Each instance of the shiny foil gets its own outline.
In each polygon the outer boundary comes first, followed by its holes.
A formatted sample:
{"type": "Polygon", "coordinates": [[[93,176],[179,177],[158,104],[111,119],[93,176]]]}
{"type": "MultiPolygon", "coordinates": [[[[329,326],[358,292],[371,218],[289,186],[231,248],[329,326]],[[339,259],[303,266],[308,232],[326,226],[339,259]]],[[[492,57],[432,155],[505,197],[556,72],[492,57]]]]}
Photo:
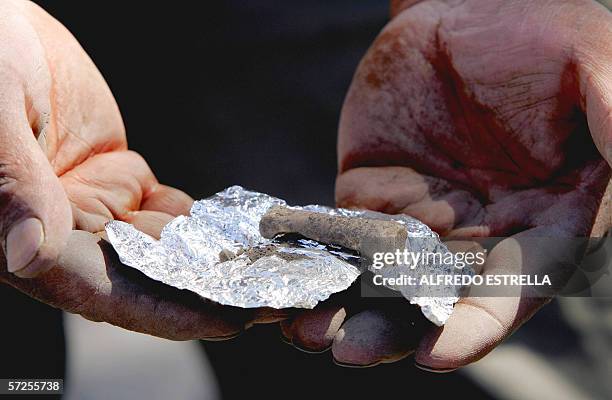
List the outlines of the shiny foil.
{"type": "MultiPolygon", "coordinates": [[[[151,278],[177,288],[189,290],[218,303],[245,308],[263,307],[284,308],[312,308],[332,294],[347,289],[362,272],[359,267],[364,262],[354,253],[308,239],[282,240],[264,239],[259,232],[259,221],[269,208],[275,205],[287,206],[283,200],[237,186],[233,186],[209,198],[194,202],[189,216],[178,216],[164,227],[158,241],[129,224],[119,221],[111,221],[105,226],[108,237],[123,264],[137,269],[151,278]]],[[[357,211],[312,205],[294,208],[359,218],[391,219],[405,226],[408,232],[407,248],[413,251],[448,251],[436,234],[418,220],[405,216],[394,216],[367,211],[357,211]]],[[[399,290],[411,303],[419,305],[426,318],[439,325],[443,324],[451,313],[458,294],[454,288],[401,286],[390,289],[399,290]]],[[[400,266],[387,267],[373,272],[386,276],[395,276],[399,274],[454,273],[451,266],[425,264],[413,269],[400,266]]]]}

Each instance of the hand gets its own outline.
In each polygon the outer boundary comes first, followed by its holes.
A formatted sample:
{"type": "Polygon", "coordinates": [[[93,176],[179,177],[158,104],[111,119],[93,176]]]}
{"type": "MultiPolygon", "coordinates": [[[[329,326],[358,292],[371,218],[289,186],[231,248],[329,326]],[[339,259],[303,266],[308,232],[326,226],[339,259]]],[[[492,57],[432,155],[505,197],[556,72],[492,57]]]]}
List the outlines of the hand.
{"type": "MultiPolygon", "coordinates": [[[[612,18],[609,12],[593,1],[466,0],[462,1],[429,0],[394,2],[395,17],[384,29],[361,62],[344,103],[339,130],[339,174],[336,185],[337,206],[373,209],[391,214],[404,213],[420,219],[442,235],[456,237],[508,236],[490,252],[483,273],[495,273],[502,264],[516,271],[555,267],[554,259],[530,245],[530,236],[569,238],[600,234],[612,225],[610,205],[601,206],[609,182],[612,151],[612,18]]],[[[282,324],[286,336],[297,346],[311,350],[322,350],[331,345],[334,358],[338,363],[363,366],[398,360],[416,349],[416,363],[423,368],[442,371],[458,368],[483,357],[533,315],[549,299],[538,297],[462,298],[444,328],[431,327],[416,346],[408,318],[379,307],[356,307],[350,302],[335,300],[282,324]]]]}
{"type": "Polygon", "coordinates": [[[133,330],[173,339],[224,338],[234,336],[252,322],[277,319],[276,314],[261,310],[249,311],[220,306],[155,282],[120,264],[114,255],[114,251],[93,233],[103,231],[105,222],[115,218],[127,221],[153,236],[158,236],[162,227],[176,215],[188,213],[193,200],[181,191],[159,184],[144,160],[137,153],[128,151],[123,123],[116,102],[98,70],[74,38],[62,25],[33,3],[14,0],[0,3],[0,36],[3,44],[0,60],[0,235],[6,257],[0,256],[0,280],[9,284],[49,304],[94,320],[107,322],[133,330]]]}

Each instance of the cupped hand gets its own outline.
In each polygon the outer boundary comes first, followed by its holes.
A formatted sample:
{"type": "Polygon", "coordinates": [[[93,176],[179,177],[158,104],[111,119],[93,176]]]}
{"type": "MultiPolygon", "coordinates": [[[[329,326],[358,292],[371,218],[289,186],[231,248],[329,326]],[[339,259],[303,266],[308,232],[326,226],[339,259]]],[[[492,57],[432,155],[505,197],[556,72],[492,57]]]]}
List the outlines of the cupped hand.
{"type": "MultiPolygon", "coordinates": [[[[575,255],[569,238],[599,235],[612,226],[609,183],[612,150],[612,15],[594,1],[462,0],[394,1],[394,15],[360,63],[345,101],[339,131],[339,174],[336,184],[337,206],[373,209],[391,214],[406,213],[427,223],[442,236],[467,238],[497,236],[506,238],[489,253],[482,273],[491,274],[502,271],[554,271],[558,261],[575,255]],[[533,244],[532,237],[558,238],[557,245],[542,252],[533,244]]],[[[470,297],[460,300],[445,327],[430,327],[419,342],[411,334],[415,328],[397,313],[378,307],[354,307],[350,301],[332,301],[282,324],[284,333],[296,346],[310,350],[322,350],[330,346],[337,363],[362,366],[398,360],[416,350],[416,365],[436,371],[452,370],[482,358],[530,317],[549,299],[544,297],[529,295],[508,297],[470,297]]],[[[471,246],[466,242],[457,244],[465,250],[471,246]]]]}
{"type": "Polygon", "coordinates": [[[97,321],[105,321],[133,330],[173,339],[223,338],[235,335],[252,322],[275,319],[275,314],[259,310],[247,311],[216,305],[184,292],[155,283],[138,273],[120,265],[112,249],[95,234],[104,230],[104,224],[111,219],[120,219],[132,223],[150,235],[157,236],[164,224],[177,215],[188,213],[193,200],[181,191],[159,184],[143,158],[128,149],[123,123],[116,103],[104,79],[76,40],[62,25],[32,2],[13,0],[0,3],[0,35],[3,45],[0,54],[0,236],[5,257],[1,257],[0,279],[46,303],[97,321]]]}

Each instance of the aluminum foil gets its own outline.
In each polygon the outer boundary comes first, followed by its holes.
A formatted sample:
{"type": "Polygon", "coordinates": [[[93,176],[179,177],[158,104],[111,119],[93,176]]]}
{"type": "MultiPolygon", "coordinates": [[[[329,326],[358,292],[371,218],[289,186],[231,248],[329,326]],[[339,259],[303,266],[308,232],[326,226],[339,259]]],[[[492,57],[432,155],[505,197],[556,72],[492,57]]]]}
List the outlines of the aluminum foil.
{"type": "MultiPolygon", "coordinates": [[[[284,241],[264,239],[259,232],[259,221],[269,208],[275,205],[288,206],[283,200],[237,186],[233,186],[209,198],[195,202],[188,216],[178,216],[164,227],[158,241],[129,224],[119,221],[111,221],[105,226],[108,237],[123,264],[137,269],[149,277],[177,288],[189,290],[218,303],[245,308],[263,307],[284,308],[312,308],[332,294],[347,289],[362,272],[358,266],[364,262],[355,254],[333,246],[306,239],[284,241]]],[[[418,220],[405,216],[394,216],[367,211],[358,211],[312,205],[294,208],[359,218],[391,219],[406,226],[408,233],[407,248],[411,251],[448,251],[436,234],[418,220]]],[[[455,288],[427,286],[390,287],[400,291],[411,303],[419,305],[424,315],[437,325],[442,325],[450,315],[458,296],[455,288]]],[[[414,268],[395,266],[373,271],[386,277],[427,273],[436,274],[454,273],[452,266],[422,264],[414,268]]]]}
{"type": "MultiPolygon", "coordinates": [[[[365,210],[332,209],[315,206],[306,206],[305,209],[339,215],[372,219],[392,220],[405,226],[408,234],[405,246],[409,252],[420,253],[440,253],[445,254],[449,252],[448,248],[440,239],[437,233],[433,232],[429,227],[417,219],[402,214],[392,215],[365,210]]],[[[384,285],[388,288],[399,292],[413,304],[418,305],[426,318],[438,326],[443,326],[452,313],[455,304],[459,299],[459,295],[462,288],[454,285],[402,285],[396,286],[384,285]]],[[[443,263],[432,263],[420,262],[416,264],[392,264],[376,270],[371,264],[366,266],[372,273],[380,275],[384,278],[396,279],[402,276],[413,277],[418,283],[421,276],[450,275],[462,274],[472,276],[474,272],[470,265],[458,270],[453,264],[443,263]]]]}

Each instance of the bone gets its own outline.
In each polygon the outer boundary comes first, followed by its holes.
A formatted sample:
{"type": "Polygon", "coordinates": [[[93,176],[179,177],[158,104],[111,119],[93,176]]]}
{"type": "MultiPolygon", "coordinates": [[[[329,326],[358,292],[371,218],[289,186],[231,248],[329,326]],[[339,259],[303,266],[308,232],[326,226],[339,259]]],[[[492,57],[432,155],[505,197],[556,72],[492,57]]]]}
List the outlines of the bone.
{"type": "Polygon", "coordinates": [[[262,217],[259,227],[262,236],[271,239],[280,234],[289,233],[296,233],[308,238],[324,243],[339,245],[357,251],[363,256],[371,260],[375,252],[393,252],[404,249],[407,237],[406,228],[397,222],[373,219],[328,215],[316,212],[292,209],[280,206],[274,206],[262,217]]]}

